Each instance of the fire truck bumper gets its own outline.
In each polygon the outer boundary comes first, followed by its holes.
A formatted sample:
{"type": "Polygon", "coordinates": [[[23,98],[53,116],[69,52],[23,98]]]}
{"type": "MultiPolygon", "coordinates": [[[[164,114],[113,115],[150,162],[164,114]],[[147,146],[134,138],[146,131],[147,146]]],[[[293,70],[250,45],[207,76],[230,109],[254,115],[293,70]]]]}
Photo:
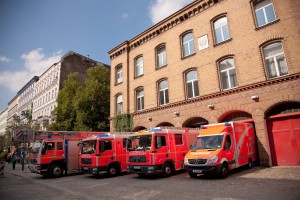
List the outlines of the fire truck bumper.
{"type": "Polygon", "coordinates": [[[160,165],[155,165],[151,166],[129,166],[128,165],[127,170],[129,173],[133,173],[148,174],[158,174],[163,172],[162,170],[162,166],[160,165]]]}
{"type": "Polygon", "coordinates": [[[33,173],[41,174],[42,175],[47,174],[47,168],[42,166],[43,165],[29,164],[28,167],[29,170],[33,173]]]}
{"type": "Polygon", "coordinates": [[[81,167],[80,170],[82,173],[94,174],[95,175],[106,174],[107,172],[107,168],[105,167],[81,167]]]}
{"type": "Polygon", "coordinates": [[[221,165],[217,165],[203,166],[191,166],[185,165],[184,167],[186,171],[191,173],[198,174],[214,174],[220,171],[221,165]]]}

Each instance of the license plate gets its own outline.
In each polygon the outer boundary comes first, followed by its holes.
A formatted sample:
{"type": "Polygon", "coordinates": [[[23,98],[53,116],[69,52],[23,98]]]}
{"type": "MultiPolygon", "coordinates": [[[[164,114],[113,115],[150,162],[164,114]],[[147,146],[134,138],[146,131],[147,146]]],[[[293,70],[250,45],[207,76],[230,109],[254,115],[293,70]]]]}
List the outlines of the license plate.
{"type": "Polygon", "coordinates": [[[134,169],[141,169],[141,167],[139,166],[134,166],[134,169]]]}
{"type": "Polygon", "coordinates": [[[88,167],[84,167],[84,170],[88,170],[88,167]]]}
{"type": "Polygon", "coordinates": [[[202,170],[193,170],[193,173],[202,173],[202,170]]]}

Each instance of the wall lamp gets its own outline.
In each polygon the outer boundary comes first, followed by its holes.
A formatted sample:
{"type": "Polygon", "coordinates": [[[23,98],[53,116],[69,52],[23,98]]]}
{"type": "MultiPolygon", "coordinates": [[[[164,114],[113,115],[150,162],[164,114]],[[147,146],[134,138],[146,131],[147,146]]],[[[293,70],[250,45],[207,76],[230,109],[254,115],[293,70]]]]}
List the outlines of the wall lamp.
{"type": "Polygon", "coordinates": [[[152,121],[152,117],[150,117],[146,118],[150,121],[152,121]]]}
{"type": "Polygon", "coordinates": [[[180,113],[176,111],[175,113],[174,111],[174,115],[179,116],[180,113]]]}
{"type": "Polygon", "coordinates": [[[251,99],[255,101],[258,101],[259,100],[259,96],[255,95],[250,97],[252,98],[251,99]]]}
{"type": "Polygon", "coordinates": [[[214,109],[214,105],[212,104],[211,104],[207,106],[209,107],[207,108],[214,109]]]}

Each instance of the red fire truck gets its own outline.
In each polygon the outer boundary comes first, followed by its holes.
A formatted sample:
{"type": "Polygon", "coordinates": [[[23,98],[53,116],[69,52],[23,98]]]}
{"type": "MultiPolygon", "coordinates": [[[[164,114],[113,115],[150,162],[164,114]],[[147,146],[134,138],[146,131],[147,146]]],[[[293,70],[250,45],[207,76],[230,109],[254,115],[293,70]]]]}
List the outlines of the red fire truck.
{"type": "Polygon", "coordinates": [[[128,153],[126,149],[126,144],[129,133],[106,133],[106,134],[95,136],[91,136],[83,139],[82,144],[82,148],[80,158],[80,166],[81,172],[92,174],[96,176],[103,174],[106,174],[110,176],[115,176],[122,172],[127,171],[127,159],[128,153]]]}
{"type": "Polygon", "coordinates": [[[30,163],[28,167],[32,173],[37,173],[49,177],[58,177],[62,176],[63,172],[66,174],[72,172],[80,172],[79,161],[79,151],[80,149],[78,145],[81,141],[84,138],[91,135],[97,135],[104,134],[104,132],[78,132],[58,131],[53,132],[40,132],[36,137],[36,141],[33,145],[30,156],[30,163]]]}
{"type": "Polygon", "coordinates": [[[195,138],[199,135],[199,129],[187,128],[165,127],[159,127],[146,131],[141,131],[133,134],[129,136],[127,148],[129,152],[128,171],[132,173],[136,173],[140,176],[155,174],[161,173],[165,178],[171,175],[175,170],[179,170],[184,168],[184,156],[188,151],[195,138]]]}
{"type": "Polygon", "coordinates": [[[195,141],[191,149],[185,157],[185,168],[191,177],[195,177],[199,174],[217,174],[222,178],[226,178],[230,170],[247,164],[250,169],[257,158],[256,139],[253,125],[249,123],[227,122],[223,123],[201,126],[199,135],[195,141]]]}

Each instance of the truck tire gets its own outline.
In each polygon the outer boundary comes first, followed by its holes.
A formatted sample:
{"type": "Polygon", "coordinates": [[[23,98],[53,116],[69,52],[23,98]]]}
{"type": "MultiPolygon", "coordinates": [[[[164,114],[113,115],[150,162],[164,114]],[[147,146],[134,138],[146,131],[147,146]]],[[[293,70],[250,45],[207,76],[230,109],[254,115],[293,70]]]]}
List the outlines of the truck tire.
{"type": "Polygon", "coordinates": [[[192,178],[196,178],[197,176],[197,174],[192,172],[188,172],[189,176],[192,178]]]}
{"type": "Polygon", "coordinates": [[[227,177],[229,173],[229,168],[227,164],[225,163],[223,163],[219,172],[219,177],[223,179],[227,178],[227,177]]]}
{"type": "Polygon", "coordinates": [[[251,158],[249,158],[248,165],[247,164],[248,169],[251,169],[254,165],[254,164],[251,158]]]}
{"type": "Polygon", "coordinates": [[[165,163],[163,166],[163,177],[166,177],[164,178],[169,177],[173,174],[173,169],[171,164],[169,163],[165,163]]]}
{"type": "Polygon", "coordinates": [[[113,164],[114,165],[111,165],[109,166],[107,171],[108,175],[108,176],[112,177],[116,176],[119,172],[118,167],[117,166],[113,164]]]}
{"type": "Polygon", "coordinates": [[[51,177],[58,178],[62,176],[63,172],[63,168],[58,164],[54,164],[53,166],[52,164],[50,171],[50,175],[51,177]]]}

